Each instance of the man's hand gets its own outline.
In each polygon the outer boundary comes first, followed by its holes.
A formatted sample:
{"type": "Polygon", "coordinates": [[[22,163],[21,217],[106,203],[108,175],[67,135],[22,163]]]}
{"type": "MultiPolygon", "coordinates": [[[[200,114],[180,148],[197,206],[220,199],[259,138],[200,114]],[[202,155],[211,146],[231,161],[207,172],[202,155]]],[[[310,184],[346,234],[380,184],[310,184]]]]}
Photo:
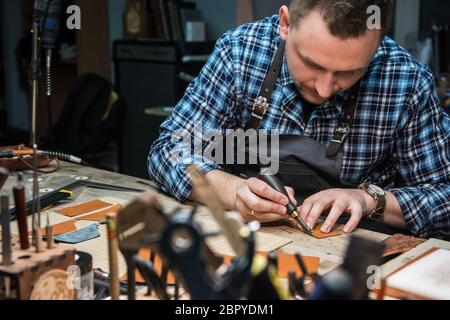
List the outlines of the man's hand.
{"type": "MultiPolygon", "coordinates": [[[[283,220],[288,218],[286,206],[288,203],[288,198],[272,188],[266,183],[256,178],[244,179],[217,170],[208,173],[206,177],[217,193],[225,209],[239,211],[246,221],[256,220],[262,222],[273,222],[283,220]]],[[[293,189],[286,187],[292,202],[296,204],[293,189]]],[[[201,201],[193,190],[191,197],[192,200],[201,201]]]]}
{"type": "MultiPolygon", "coordinates": [[[[289,201],[289,199],[281,193],[277,191],[264,182],[256,178],[251,178],[247,180],[243,180],[238,185],[236,191],[236,199],[235,197],[233,208],[241,213],[246,220],[257,220],[261,222],[272,222],[287,219],[288,217],[286,207],[289,201]]],[[[295,205],[297,203],[294,197],[294,189],[287,187],[286,188],[291,200],[295,205]]]]}
{"type": "Polygon", "coordinates": [[[297,209],[299,213],[309,227],[314,228],[322,213],[328,209],[330,209],[329,213],[320,230],[325,233],[329,233],[332,229],[341,215],[344,213],[352,215],[344,228],[344,233],[351,233],[358,225],[362,217],[366,215],[373,210],[376,204],[373,198],[363,190],[351,189],[330,189],[318,193],[308,198],[303,202],[302,206],[297,209]]]}

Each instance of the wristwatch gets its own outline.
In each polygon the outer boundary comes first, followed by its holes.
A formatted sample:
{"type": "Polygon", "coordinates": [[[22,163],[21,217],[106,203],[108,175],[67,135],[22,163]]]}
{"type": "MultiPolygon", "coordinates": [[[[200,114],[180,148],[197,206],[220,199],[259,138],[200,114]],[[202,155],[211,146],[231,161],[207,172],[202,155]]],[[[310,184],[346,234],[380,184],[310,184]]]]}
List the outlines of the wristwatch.
{"type": "Polygon", "coordinates": [[[368,215],[368,219],[372,221],[379,221],[382,217],[384,213],[386,205],[386,195],[385,191],[381,188],[375,185],[371,184],[364,183],[360,185],[361,189],[366,191],[369,195],[373,197],[376,203],[375,209],[371,211],[368,215]]]}

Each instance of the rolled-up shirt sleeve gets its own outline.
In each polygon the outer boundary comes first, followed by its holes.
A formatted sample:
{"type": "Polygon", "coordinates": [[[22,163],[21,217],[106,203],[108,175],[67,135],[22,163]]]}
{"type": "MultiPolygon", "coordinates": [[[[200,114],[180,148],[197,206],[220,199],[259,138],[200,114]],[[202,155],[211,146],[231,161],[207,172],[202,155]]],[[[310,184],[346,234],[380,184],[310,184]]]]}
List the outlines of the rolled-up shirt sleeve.
{"type": "Polygon", "coordinates": [[[235,89],[235,82],[233,70],[232,50],[229,44],[229,34],[225,34],[217,42],[214,50],[199,75],[188,87],[183,97],[176,106],[171,116],[161,125],[159,138],[152,146],[148,158],[148,169],[150,177],[162,191],[170,194],[180,201],[184,201],[188,199],[192,191],[192,186],[186,171],[187,167],[194,164],[205,173],[222,167],[202,155],[209,142],[204,140],[205,134],[213,130],[220,130],[233,126],[235,122],[237,93],[235,89]]]}
{"type": "Polygon", "coordinates": [[[405,117],[400,124],[401,129],[396,144],[396,155],[398,159],[399,166],[398,170],[404,182],[404,186],[389,189],[397,199],[402,209],[405,221],[409,230],[417,236],[428,237],[450,232],[450,118],[442,111],[435,93],[434,81],[430,72],[426,72],[427,77],[423,78],[417,90],[410,95],[405,117]]]}

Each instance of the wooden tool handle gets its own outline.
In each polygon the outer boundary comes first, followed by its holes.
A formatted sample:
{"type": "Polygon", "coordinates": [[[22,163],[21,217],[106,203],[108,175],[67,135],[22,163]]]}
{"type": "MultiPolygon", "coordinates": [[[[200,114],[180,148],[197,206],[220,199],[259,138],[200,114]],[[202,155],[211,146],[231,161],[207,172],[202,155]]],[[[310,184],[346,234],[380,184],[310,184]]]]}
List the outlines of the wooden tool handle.
{"type": "Polygon", "coordinates": [[[109,289],[112,300],[119,300],[120,296],[120,287],[118,267],[118,241],[116,235],[116,214],[111,213],[107,215],[107,228],[108,240],[109,262],[109,271],[110,289],[109,289]]]}
{"type": "Polygon", "coordinates": [[[28,235],[27,215],[25,196],[25,187],[21,185],[13,187],[13,191],[16,209],[20,240],[21,248],[23,250],[29,249],[30,245],[28,235]]]}

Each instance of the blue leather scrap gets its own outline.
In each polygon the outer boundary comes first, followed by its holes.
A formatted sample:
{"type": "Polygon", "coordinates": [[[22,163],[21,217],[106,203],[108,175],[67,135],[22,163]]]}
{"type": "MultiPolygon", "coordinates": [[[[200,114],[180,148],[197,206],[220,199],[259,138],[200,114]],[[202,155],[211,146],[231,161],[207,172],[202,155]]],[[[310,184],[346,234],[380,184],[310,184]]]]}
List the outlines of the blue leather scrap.
{"type": "Polygon", "coordinates": [[[101,236],[98,230],[98,225],[96,224],[92,224],[92,225],[76,231],[57,236],[53,237],[55,241],[60,243],[75,244],[81,243],[101,236]]]}

